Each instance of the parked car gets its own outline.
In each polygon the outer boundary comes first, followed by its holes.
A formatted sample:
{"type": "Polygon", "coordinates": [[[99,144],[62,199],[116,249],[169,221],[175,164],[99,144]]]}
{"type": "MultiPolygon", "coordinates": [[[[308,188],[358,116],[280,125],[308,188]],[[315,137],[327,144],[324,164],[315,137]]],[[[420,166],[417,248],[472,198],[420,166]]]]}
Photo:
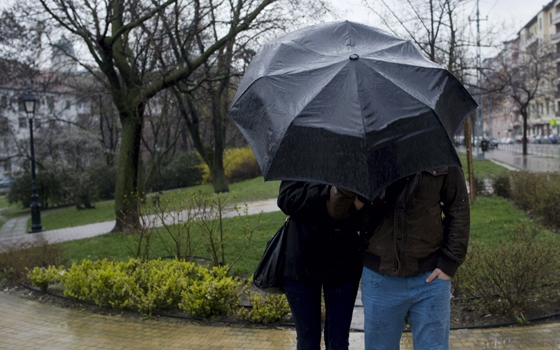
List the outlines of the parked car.
{"type": "Polygon", "coordinates": [[[9,188],[11,183],[11,180],[8,178],[2,178],[4,179],[0,179],[0,188],[9,188]]]}
{"type": "Polygon", "coordinates": [[[508,137],[504,137],[504,138],[499,139],[499,143],[502,144],[513,144],[515,142],[514,139],[508,137]]]}
{"type": "Polygon", "coordinates": [[[555,144],[559,143],[558,142],[558,135],[556,134],[550,134],[548,138],[550,142],[550,143],[555,144]]]}
{"type": "MultiPolygon", "coordinates": [[[[516,139],[516,143],[522,143],[523,141],[523,137],[521,136],[517,136],[516,139]]],[[[531,139],[528,135],[526,138],[527,143],[528,141],[529,143],[531,139]]]]}

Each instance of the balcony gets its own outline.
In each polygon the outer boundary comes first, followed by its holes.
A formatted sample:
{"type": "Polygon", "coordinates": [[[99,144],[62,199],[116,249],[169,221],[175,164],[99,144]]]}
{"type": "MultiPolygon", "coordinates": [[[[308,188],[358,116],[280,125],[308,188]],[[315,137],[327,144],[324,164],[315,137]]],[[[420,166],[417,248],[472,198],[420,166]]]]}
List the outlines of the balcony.
{"type": "Polygon", "coordinates": [[[560,41],[560,31],[559,33],[553,34],[551,36],[551,43],[556,43],[560,41]]]}
{"type": "MultiPolygon", "coordinates": [[[[523,42],[524,47],[527,47],[534,43],[538,41],[538,37],[537,33],[534,33],[528,37],[524,43],[523,42]]],[[[551,35],[551,42],[556,35],[559,37],[557,38],[560,42],[560,33],[556,33],[558,34],[551,35]]]]}
{"type": "Polygon", "coordinates": [[[560,12],[558,12],[554,14],[552,18],[552,24],[560,23],[560,12]]]}

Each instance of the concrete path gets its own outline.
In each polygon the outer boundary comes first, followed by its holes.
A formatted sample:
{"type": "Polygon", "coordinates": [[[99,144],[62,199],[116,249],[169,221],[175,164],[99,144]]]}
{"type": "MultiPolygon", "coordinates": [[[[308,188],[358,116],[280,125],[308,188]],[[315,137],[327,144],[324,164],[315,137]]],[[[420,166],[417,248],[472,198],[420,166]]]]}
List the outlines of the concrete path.
{"type": "MultiPolygon", "coordinates": [[[[55,243],[66,241],[92,237],[108,233],[112,230],[115,225],[115,221],[110,221],[54,230],[48,230],[32,234],[26,233],[26,226],[29,216],[25,216],[12,219],[7,221],[0,230],[0,252],[8,246],[14,246],[23,243],[38,243],[42,242],[55,243]]],[[[247,203],[247,211],[249,215],[257,214],[261,212],[265,212],[278,211],[279,209],[276,204],[276,199],[269,199],[257,201],[247,203]]],[[[223,217],[233,217],[237,215],[235,210],[229,209],[223,217]]],[[[151,222],[156,221],[148,219],[146,222],[151,222]]],[[[181,212],[176,215],[181,216],[181,212]]]]}

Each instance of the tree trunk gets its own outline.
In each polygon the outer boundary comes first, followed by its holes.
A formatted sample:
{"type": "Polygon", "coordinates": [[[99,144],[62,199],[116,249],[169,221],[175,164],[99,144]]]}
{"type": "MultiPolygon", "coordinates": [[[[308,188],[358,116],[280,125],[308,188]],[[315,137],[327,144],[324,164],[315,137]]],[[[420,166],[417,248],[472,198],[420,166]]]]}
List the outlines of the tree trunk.
{"type": "Polygon", "coordinates": [[[522,152],[523,156],[526,156],[528,154],[527,149],[527,121],[528,117],[526,111],[525,112],[522,108],[521,112],[523,120],[523,124],[522,143],[522,152]]]}
{"type": "Polygon", "coordinates": [[[118,164],[117,175],[115,199],[115,203],[116,225],[111,232],[129,232],[140,227],[138,208],[138,177],[140,150],[140,143],[142,131],[141,111],[139,115],[127,116],[121,118],[122,128],[122,133],[118,164]]]}

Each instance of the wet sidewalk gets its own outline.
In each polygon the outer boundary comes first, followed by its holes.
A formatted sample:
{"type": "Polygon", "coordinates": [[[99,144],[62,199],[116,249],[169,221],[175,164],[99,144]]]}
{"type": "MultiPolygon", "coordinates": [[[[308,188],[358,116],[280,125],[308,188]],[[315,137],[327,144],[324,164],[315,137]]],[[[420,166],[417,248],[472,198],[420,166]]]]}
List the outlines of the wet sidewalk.
{"type": "MultiPolygon", "coordinates": [[[[200,326],[187,323],[129,319],[117,315],[107,316],[54,307],[0,292],[0,307],[3,314],[0,320],[0,349],[12,350],[17,349],[147,349],[250,350],[296,349],[295,331],[291,329],[244,328],[235,326],[200,326]]],[[[521,327],[451,331],[450,348],[458,350],[498,349],[502,350],[525,349],[538,349],[545,350],[560,349],[560,323],[521,327]]],[[[363,332],[353,332],[350,336],[350,350],[363,349],[363,332]]],[[[401,350],[412,350],[411,333],[404,333],[401,342],[401,350]]]]}
{"type": "MultiPolygon", "coordinates": [[[[505,147],[505,149],[495,149],[484,152],[484,159],[490,160],[511,170],[526,170],[539,172],[554,171],[560,171],[560,158],[549,156],[548,157],[531,154],[524,156],[520,152],[520,148],[512,145],[501,145],[498,147],[505,147]]],[[[480,152],[476,149],[473,149],[473,161],[476,161],[477,157],[480,152]]],[[[465,153],[465,148],[459,146],[458,151],[465,153]]],[[[560,147],[555,145],[548,145],[548,147],[560,147]]]]}

